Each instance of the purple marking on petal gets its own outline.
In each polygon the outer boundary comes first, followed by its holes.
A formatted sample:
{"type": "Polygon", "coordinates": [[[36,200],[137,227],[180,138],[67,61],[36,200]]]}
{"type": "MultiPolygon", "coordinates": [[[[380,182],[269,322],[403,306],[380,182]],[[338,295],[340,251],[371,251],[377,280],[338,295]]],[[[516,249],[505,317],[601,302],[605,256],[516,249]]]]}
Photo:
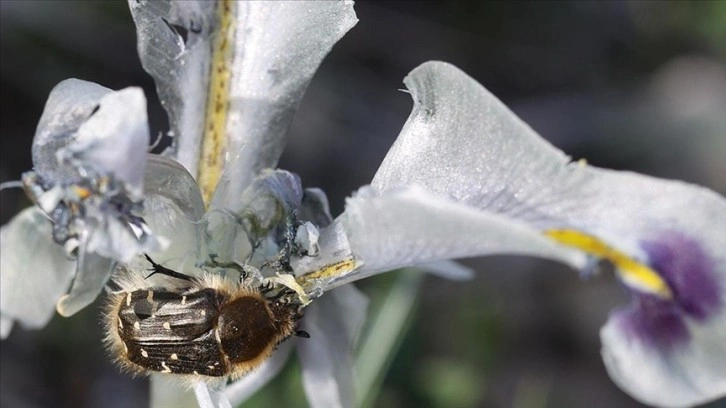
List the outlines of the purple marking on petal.
{"type": "Polygon", "coordinates": [[[674,303],[650,294],[636,293],[634,303],[630,308],[618,311],[616,317],[630,337],[636,337],[648,345],[661,349],[671,349],[678,344],[682,344],[691,338],[684,321],[682,314],[674,303]]]}
{"type": "Polygon", "coordinates": [[[648,254],[650,266],[657,271],[670,287],[674,296],[674,301],[686,315],[698,321],[704,321],[718,310],[722,301],[718,281],[715,277],[715,263],[705,252],[697,242],[681,234],[672,232],[661,235],[658,240],[642,243],[643,250],[648,254]]]}
{"type": "Polygon", "coordinates": [[[631,337],[635,337],[649,345],[665,351],[688,341],[691,337],[684,319],[689,318],[702,322],[717,312],[722,304],[722,300],[714,270],[715,264],[697,242],[679,233],[669,232],[660,235],[657,240],[642,242],[642,248],[648,254],[649,264],[668,284],[673,294],[673,300],[664,299],[651,294],[633,291],[634,301],[630,308],[618,311],[614,317],[618,319],[623,328],[631,337]]]}

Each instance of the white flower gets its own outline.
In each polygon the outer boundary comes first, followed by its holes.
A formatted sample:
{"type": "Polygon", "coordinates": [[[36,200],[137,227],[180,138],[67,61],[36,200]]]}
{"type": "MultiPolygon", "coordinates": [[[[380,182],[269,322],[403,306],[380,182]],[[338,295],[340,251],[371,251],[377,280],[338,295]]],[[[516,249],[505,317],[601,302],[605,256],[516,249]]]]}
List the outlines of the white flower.
{"type": "Polygon", "coordinates": [[[552,258],[584,271],[597,259],[609,259],[634,299],[630,309],[615,312],[601,333],[605,363],[615,382],[640,401],[659,406],[688,406],[726,395],[726,314],[726,261],[721,251],[726,245],[726,199],[705,188],[628,173],[598,169],[570,159],[541,138],[479,84],[449,63],[429,62],[413,70],[404,82],[414,98],[414,110],[373,180],[348,199],[344,213],[333,219],[322,191],[303,187],[297,175],[275,168],[285,142],[286,131],[309,80],[330,48],[357,21],[350,2],[150,2],[128,1],[137,26],[141,62],[156,81],[161,100],[169,115],[175,144],[165,157],[145,154],[148,141],[144,97],[135,89],[113,92],[81,81],[63,82],[51,94],[34,143],[35,175],[25,178],[31,195],[52,223],[37,209],[26,210],[2,230],[2,328],[6,335],[10,318],[41,328],[73,278],[75,263],[66,260],[59,244],[78,243],[78,271],[69,295],[61,300],[58,309],[69,314],[91,302],[108,279],[115,261],[136,267],[135,255],[147,252],[169,267],[192,275],[206,265],[244,264],[260,268],[277,262],[277,271],[289,270],[311,302],[301,326],[312,338],[289,340],[257,370],[227,387],[215,388],[200,382],[194,387],[202,407],[227,407],[244,399],[277,374],[294,345],[302,363],[304,385],[310,404],[316,408],[354,405],[351,348],[365,315],[366,298],[346,283],[404,266],[418,266],[454,277],[456,269],[438,262],[454,258],[506,253],[552,258]],[[44,242],[39,255],[28,261],[27,241],[44,242]],[[31,277],[20,274],[22,269],[39,271],[31,277]]]}
{"type": "Polygon", "coordinates": [[[3,321],[3,338],[9,332],[13,319],[30,328],[44,327],[56,306],[61,314],[68,316],[91,303],[102,289],[112,272],[115,261],[128,262],[138,253],[160,249],[165,243],[151,234],[140,217],[146,150],[149,141],[145,99],[140,89],[130,88],[116,92],[88,82],[71,79],[62,82],[53,89],[47,102],[33,141],[33,156],[34,170],[25,174],[23,180],[26,190],[37,206],[25,210],[2,228],[2,286],[0,317],[3,321]],[[29,266],[37,273],[30,278],[26,272],[29,266]],[[64,296],[74,276],[75,280],[68,294],[64,296]],[[28,294],[33,294],[34,301],[28,301],[28,294]],[[77,263],[68,259],[77,256],[77,263]],[[127,115],[118,115],[122,109],[127,115]]]}
{"type": "MultiPolygon", "coordinates": [[[[474,80],[447,63],[430,62],[414,70],[404,81],[414,97],[414,110],[370,185],[348,201],[345,211],[335,222],[350,240],[350,250],[363,265],[360,269],[322,281],[327,285],[350,281],[387,268],[450,256],[469,256],[486,252],[479,244],[499,252],[527,252],[561,259],[580,269],[588,267],[589,260],[552,253],[534,238],[519,248],[510,235],[537,235],[612,262],[634,301],[629,308],[615,311],[601,333],[604,360],[614,382],[637,399],[656,406],[687,406],[706,402],[726,395],[726,264],[726,199],[709,189],[674,181],[668,181],[626,172],[603,170],[572,161],[545,141],[474,80]],[[490,236],[477,240],[480,230],[490,236]]],[[[321,243],[336,232],[322,230],[321,243]]]]}

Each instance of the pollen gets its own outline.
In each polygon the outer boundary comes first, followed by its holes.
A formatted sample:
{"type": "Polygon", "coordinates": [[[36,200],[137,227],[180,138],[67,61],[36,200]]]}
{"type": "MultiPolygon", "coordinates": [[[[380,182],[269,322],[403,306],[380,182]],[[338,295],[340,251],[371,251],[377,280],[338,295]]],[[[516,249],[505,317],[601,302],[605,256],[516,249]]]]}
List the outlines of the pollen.
{"type": "Polygon", "coordinates": [[[91,195],[91,191],[87,188],[82,187],[75,185],[74,184],[73,189],[74,193],[81,199],[85,199],[89,197],[91,195]]]}

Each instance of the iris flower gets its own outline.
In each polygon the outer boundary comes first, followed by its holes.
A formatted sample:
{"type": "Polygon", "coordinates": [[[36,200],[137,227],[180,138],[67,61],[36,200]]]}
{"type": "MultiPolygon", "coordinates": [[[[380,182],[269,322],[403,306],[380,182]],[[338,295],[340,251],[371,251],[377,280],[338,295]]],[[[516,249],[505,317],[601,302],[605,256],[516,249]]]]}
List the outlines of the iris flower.
{"type": "Polygon", "coordinates": [[[312,301],[301,324],[312,338],[286,341],[260,368],[235,383],[214,387],[200,381],[194,388],[201,407],[223,407],[240,402],[278,373],[294,346],[301,361],[304,388],[312,407],[353,406],[352,343],[365,316],[366,298],[348,283],[396,268],[415,266],[456,278],[464,269],[446,260],[491,254],[517,254],[556,259],[586,274],[598,260],[609,260],[632,300],[629,306],[614,311],[601,331],[603,360],[614,382],[635,398],[650,405],[680,407],[703,403],[726,395],[726,200],[715,192],[692,184],[597,168],[571,159],[544,140],[482,86],[451,64],[430,61],[413,70],[403,81],[415,102],[412,113],[376,174],[347,200],[344,212],[333,219],[322,190],[303,187],[297,175],[276,168],[290,122],[314,71],[332,47],[357,21],[351,2],[128,2],[137,27],[139,52],[144,68],[154,77],[161,101],[169,116],[174,145],[161,155],[148,154],[149,136],[144,95],[137,87],[116,91],[71,78],[52,90],[33,140],[33,171],[23,175],[23,184],[35,204],[2,227],[2,288],[0,311],[3,338],[15,321],[27,328],[43,328],[55,310],[68,317],[94,301],[115,270],[145,270],[144,252],[169,267],[192,275],[210,264],[270,265],[288,245],[290,273],[277,276],[300,289],[300,298],[312,301]]]}

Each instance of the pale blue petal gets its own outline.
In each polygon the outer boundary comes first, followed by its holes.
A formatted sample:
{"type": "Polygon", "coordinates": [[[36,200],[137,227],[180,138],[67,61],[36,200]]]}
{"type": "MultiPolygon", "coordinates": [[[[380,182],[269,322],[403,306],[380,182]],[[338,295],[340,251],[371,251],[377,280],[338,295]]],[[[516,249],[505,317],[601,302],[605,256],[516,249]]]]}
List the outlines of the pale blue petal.
{"type": "Polygon", "coordinates": [[[619,319],[611,317],[600,333],[603,346],[602,355],[608,372],[615,383],[639,401],[649,405],[665,407],[689,407],[702,404],[722,397],[726,395],[726,331],[726,312],[723,311],[706,325],[693,322],[688,323],[689,341],[673,350],[660,350],[640,341],[623,328],[619,319]]]}
{"type": "Polygon", "coordinates": [[[319,229],[319,235],[318,240],[319,252],[317,256],[294,256],[291,260],[291,265],[306,292],[314,297],[320,296],[324,291],[343,283],[347,276],[351,281],[357,279],[351,273],[355,268],[360,267],[361,263],[355,263],[345,224],[339,218],[326,227],[319,229]],[[335,271],[332,273],[324,273],[320,276],[319,271],[335,271]]]}
{"type": "Polygon", "coordinates": [[[116,263],[112,260],[80,249],[78,259],[77,270],[73,284],[68,294],[61,297],[57,305],[57,310],[60,315],[67,317],[72,315],[92,303],[101,292],[113,272],[116,263]]]}
{"type": "Polygon", "coordinates": [[[726,395],[726,291],[726,273],[722,262],[709,256],[700,242],[680,233],[664,231],[643,242],[642,246],[648,257],[649,263],[669,285],[673,297],[666,299],[647,293],[632,291],[633,300],[629,306],[613,312],[601,333],[603,359],[610,375],[617,384],[640,401],[657,406],[682,407],[700,404],[726,395]]]}
{"type": "Polygon", "coordinates": [[[149,408],[166,408],[170,407],[179,408],[198,408],[199,406],[196,396],[190,386],[174,376],[158,373],[152,373],[149,377],[149,408]]]}
{"type": "Polygon", "coordinates": [[[4,319],[13,319],[19,321],[23,327],[36,329],[45,326],[55,312],[56,302],[67,291],[76,270],[76,262],[68,259],[62,248],[53,242],[50,221],[36,206],[23,211],[0,229],[0,306],[0,313],[4,319]]]}
{"type": "MultiPolygon", "coordinates": [[[[703,187],[630,173],[594,168],[582,161],[574,162],[539,136],[484,88],[458,69],[446,63],[429,62],[414,70],[405,81],[416,103],[412,114],[372,183],[373,189],[383,196],[409,185],[416,185],[434,194],[517,223],[529,225],[532,230],[571,229],[593,236],[627,256],[654,268],[671,288],[673,299],[655,301],[634,290],[633,312],[618,312],[616,320],[624,324],[609,323],[603,331],[604,357],[614,380],[636,398],[660,405],[688,405],[712,399],[724,394],[723,377],[700,356],[714,354],[714,361],[721,362],[721,355],[713,352],[712,342],[724,342],[723,312],[726,295],[726,257],[722,254],[726,243],[726,198],[703,187]],[[655,339],[664,329],[663,310],[674,333],[668,334],[678,347],[645,351],[638,348],[643,339],[655,339]],[[709,277],[694,279],[692,274],[672,274],[667,266],[693,262],[708,262],[709,277]],[[669,263],[660,265],[651,248],[668,240],[675,241],[669,263]],[[711,288],[699,307],[697,288],[711,288]],[[657,376],[647,379],[639,378],[642,370],[657,376]],[[671,389],[679,395],[669,399],[671,389]],[[641,308],[653,302],[660,305],[641,308]]],[[[356,254],[354,232],[349,233],[351,246],[356,254]]]]}
{"type": "Polygon", "coordinates": [[[270,226],[283,220],[291,211],[296,210],[300,207],[303,194],[300,178],[296,174],[279,169],[275,170],[268,169],[256,176],[253,182],[247,187],[243,193],[234,200],[229,202],[227,206],[223,208],[245,215],[253,215],[257,218],[257,222],[265,228],[269,228],[270,226]]]}
{"type": "MultiPolygon", "coordinates": [[[[330,240],[327,236],[332,229],[325,229],[321,238],[321,250],[331,263],[350,252],[362,264],[359,268],[319,279],[328,288],[394,269],[447,259],[496,254],[514,254],[536,256],[558,260],[579,267],[585,264],[587,258],[581,253],[559,246],[526,223],[505,216],[476,209],[433,194],[418,186],[399,191],[390,191],[379,196],[369,188],[362,189],[347,201],[345,212],[333,224],[341,223],[348,241],[349,250],[344,239],[330,240]],[[335,249],[326,248],[328,240],[335,242],[335,249]]],[[[306,266],[310,272],[320,264],[306,266]]]]}
{"type": "Polygon", "coordinates": [[[203,381],[197,381],[194,385],[194,391],[200,408],[231,408],[231,405],[224,393],[224,386],[216,387],[211,386],[203,381]]]}
{"type": "Polygon", "coordinates": [[[147,169],[144,180],[144,195],[157,195],[165,197],[173,202],[186,217],[190,220],[196,221],[201,219],[205,212],[205,208],[202,196],[198,186],[193,177],[185,168],[176,161],[158,155],[150,154],[147,157],[147,169]]]}
{"type": "Polygon", "coordinates": [[[352,407],[355,401],[353,348],[365,317],[368,299],[350,284],[339,288],[318,299],[308,309],[300,327],[311,335],[309,339],[299,339],[297,345],[303,372],[303,384],[310,407],[318,408],[352,407]]]}
{"type": "Polygon", "coordinates": [[[317,68],[336,42],[357,22],[352,2],[336,1],[308,1],[268,2],[236,2],[236,28],[234,36],[234,55],[231,67],[229,98],[230,103],[226,129],[228,158],[223,180],[215,193],[213,203],[218,206],[225,206],[234,201],[260,171],[265,168],[274,168],[284,147],[289,126],[306,88],[317,68]]]}
{"type": "MultiPolygon", "coordinates": [[[[297,2],[230,2],[232,18],[232,60],[228,61],[230,78],[228,93],[223,99],[230,101],[226,127],[228,159],[237,163],[224,177],[231,181],[214,202],[223,208],[226,199],[236,199],[261,168],[274,167],[281,153],[289,124],[305,89],[317,67],[333,45],[357,21],[350,2],[297,2]]],[[[129,4],[137,29],[139,54],[144,67],[155,79],[162,104],[169,114],[172,131],[176,138],[176,158],[193,174],[197,175],[210,79],[211,49],[220,24],[215,2],[202,1],[166,2],[129,0],[129,4]]]]}
{"type": "Polygon", "coordinates": [[[89,119],[103,97],[113,91],[94,83],[75,79],[68,79],[57,84],[50,93],[37,127],[32,146],[32,156],[35,171],[43,177],[52,182],[58,182],[79,177],[77,169],[61,165],[56,158],[56,152],[60,149],[74,143],[78,129],[89,119]]]}
{"type": "Polygon", "coordinates": [[[137,199],[141,197],[149,138],[149,131],[147,122],[146,101],[143,92],[140,88],[128,88],[107,94],[99,100],[97,108],[89,119],[81,125],[74,136],[74,141],[58,151],[57,155],[70,160],[79,167],[95,169],[100,174],[112,174],[117,179],[123,181],[132,199],[137,199]]]}
{"type": "Polygon", "coordinates": [[[590,233],[617,246],[623,252],[639,256],[638,241],[655,229],[675,230],[700,239],[711,255],[716,255],[726,240],[726,200],[708,189],[680,182],[668,181],[631,173],[594,168],[582,162],[571,162],[569,158],[538,135],[494,96],[474,80],[452,65],[440,62],[428,62],[415,69],[405,80],[414,100],[414,110],[372,181],[371,186],[379,193],[411,185],[418,185],[433,193],[473,207],[522,221],[542,230],[550,228],[571,228],[590,233]]]}
{"type": "Polygon", "coordinates": [[[326,195],[320,188],[306,188],[303,195],[301,205],[299,216],[300,220],[310,221],[319,228],[328,226],[332,222],[333,218],[330,212],[329,203],[326,195]]]}
{"type": "Polygon", "coordinates": [[[124,221],[117,219],[111,214],[105,214],[88,209],[89,215],[85,221],[86,230],[80,238],[81,246],[86,251],[90,252],[125,263],[129,262],[137,254],[148,252],[158,252],[167,246],[169,241],[151,234],[148,229],[143,236],[139,237],[132,227],[124,221]]]}
{"type": "Polygon", "coordinates": [[[270,358],[252,372],[248,374],[236,381],[228,385],[225,391],[225,395],[233,406],[238,406],[252,396],[261,388],[278,375],[287,362],[294,345],[294,340],[290,339],[280,344],[270,358]]]}
{"type": "Polygon", "coordinates": [[[195,181],[185,168],[173,160],[150,154],[145,179],[145,193],[143,217],[149,228],[157,236],[171,243],[163,251],[151,253],[152,257],[158,262],[174,269],[188,271],[197,268],[196,262],[205,211],[201,193],[195,181]]]}
{"type": "Polygon", "coordinates": [[[7,337],[12,329],[13,323],[13,319],[0,314],[0,340],[7,338],[7,337]]]}
{"type": "Polygon", "coordinates": [[[47,181],[60,184],[76,181],[87,176],[83,172],[93,170],[99,175],[112,175],[123,182],[131,195],[137,199],[141,193],[146,151],[149,141],[145,99],[142,91],[136,87],[114,92],[93,83],[74,79],[69,79],[58,84],[51,92],[38,125],[33,143],[33,160],[35,171],[47,181]]]}
{"type": "Polygon", "coordinates": [[[163,251],[149,253],[154,260],[173,269],[189,272],[197,269],[197,256],[205,209],[200,191],[194,179],[184,167],[174,160],[155,155],[148,155],[148,163],[144,183],[145,193],[143,217],[149,228],[156,235],[171,243],[163,251]]]}
{"type": "Polygon", "coordinates": [[[434,275],[451,280],[458,281],[464,281],[472,279],[474,276],[474,270],[455,261],[444,260],[415,265],[415,268],[434,275]]]}
{"type": "Polygon", "coordinates": [[[204,123],[211,50],[211,37],[216,24],[215,17],[216,2],[208,1],[144,1],[129,0],[129,7],[137,28],[138,48],[142,66],[155,80],[159,97],[168,114],[172,133],[176,138],[176,159],[192,173],[196,175],[204,123]],[[186,35],[185,42],[182,34],[186,35]]]}

